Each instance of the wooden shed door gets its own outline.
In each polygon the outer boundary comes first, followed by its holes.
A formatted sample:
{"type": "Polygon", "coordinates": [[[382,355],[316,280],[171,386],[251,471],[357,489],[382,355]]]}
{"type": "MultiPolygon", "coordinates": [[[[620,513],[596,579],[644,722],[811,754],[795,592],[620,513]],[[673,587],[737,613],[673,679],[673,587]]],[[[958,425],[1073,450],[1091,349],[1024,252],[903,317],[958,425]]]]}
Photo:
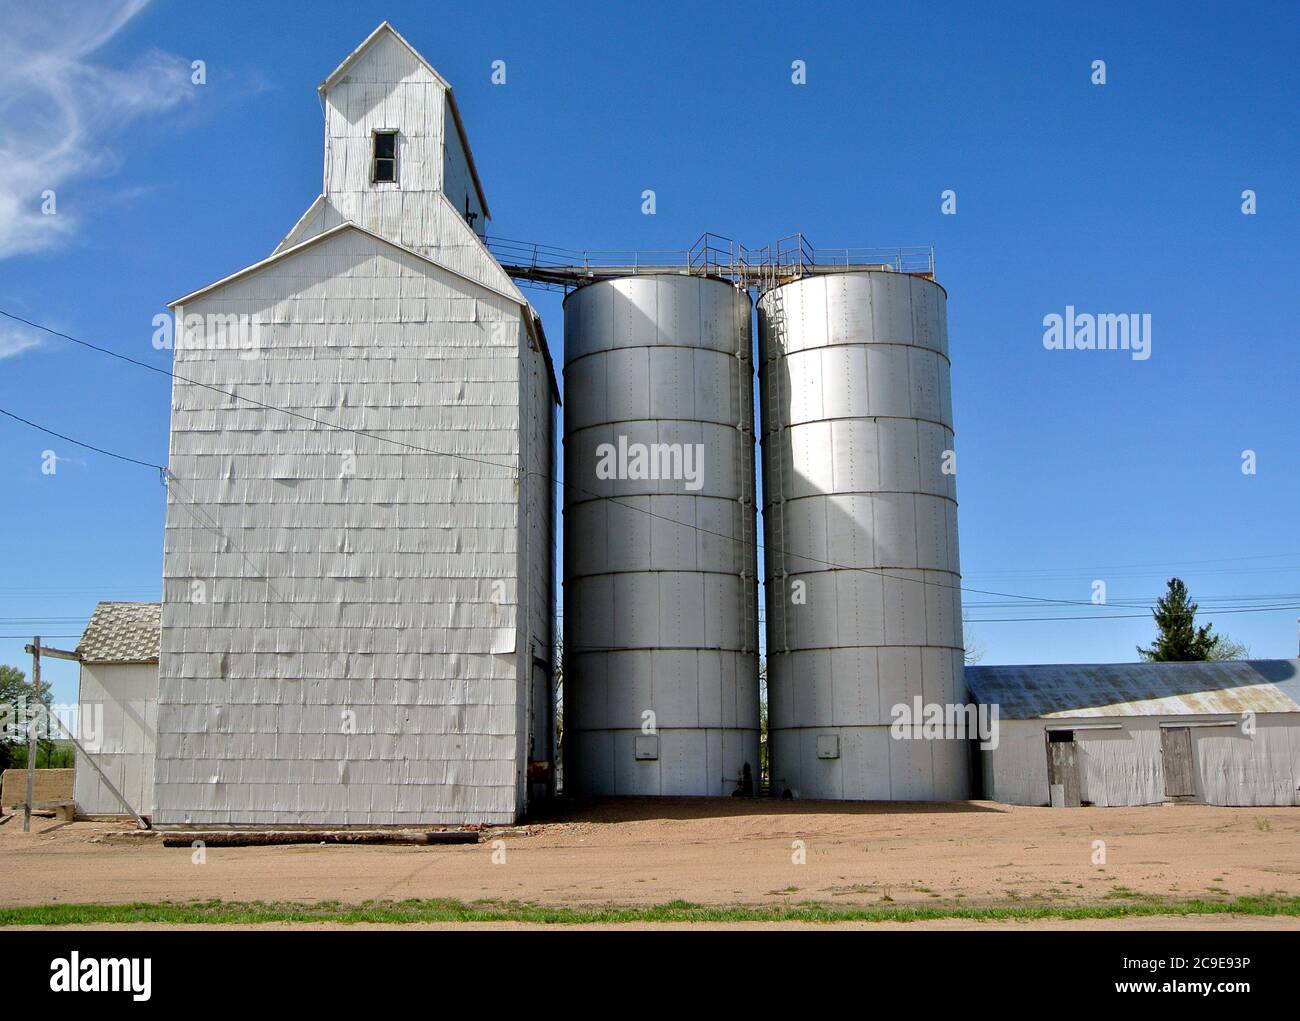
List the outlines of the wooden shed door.
{"type": "Polygon", "coordinates": [[[1190,729],[1185,727],[1167,727],[1161,729],[1162,757],[1164,776],[1164,792],[1166,797],[1175,798],[1195,797],[1195,787],[1192,766],[1192,751],[1190,729]]]}
{"type": "Polygon", "coordinates": [[[1078,766],[1077,747],[1070,732],[1048,732],[1048,777],[1050,785],[1061,784],[1064,789],[1064,807],[1081,807],[1081,789],[1078,766]]]}

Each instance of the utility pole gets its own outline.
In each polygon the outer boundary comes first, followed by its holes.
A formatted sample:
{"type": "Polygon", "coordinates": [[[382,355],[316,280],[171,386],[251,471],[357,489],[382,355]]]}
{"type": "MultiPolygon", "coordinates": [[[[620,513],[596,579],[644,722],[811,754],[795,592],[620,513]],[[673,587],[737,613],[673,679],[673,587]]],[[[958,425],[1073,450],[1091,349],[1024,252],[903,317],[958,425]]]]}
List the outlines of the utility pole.
{"type": "Polygon", "coordinates": [[[40,655],[41,643],[40,636],[35,636],[32,645],[32,669],[31,684],[33,693],[27,705],[27,722],[28,728],[26,794],[24,809],[24,832],[30,832],[32,807],[34,792],[34,778],[37,747],[37,719],[34,706],[42,703],[40,696],[40,655]]]}
{"type": "MultiPolygon", "coordinates": [[[[25,646],[25,650],[33,655],[33,690],[36,701],[45,711],[45,718],[51,724],[57,724],[89,766],[93,768],[106,787],[133,818],[141,830],[150,828],[148,824],[113,783],[95,759],[80,742],[74,733],[44,700],[39,691],[39,666],[41,653],[51,658],[81,662],[79,652],[41,646],[39,636],[36,636],[32,645],[25,646]]],[[[31,808],[33,779],[31,769],[32,757],[29,744],[28,802],[28,816],[31,808]]]]}

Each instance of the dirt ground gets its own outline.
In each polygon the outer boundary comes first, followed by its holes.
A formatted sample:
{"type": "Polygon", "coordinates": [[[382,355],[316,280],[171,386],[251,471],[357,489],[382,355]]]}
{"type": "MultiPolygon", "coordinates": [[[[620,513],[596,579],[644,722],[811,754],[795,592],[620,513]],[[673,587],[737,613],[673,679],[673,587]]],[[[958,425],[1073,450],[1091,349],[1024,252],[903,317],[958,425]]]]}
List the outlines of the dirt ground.
{"type": "MultiPolygon", "coordinates": [[[[647,905],[678,899],[707,904],[758,905],[812,901],[845,906],[910,905],[1024,905],[1137,902],[1149,896],[1179,900],[1266,894],[1300,895],[1300,810],[1293,808],[1230,808],[1190,805],[1055,810],[973,802],[940,804],[747,801],[732,799],[620,799],[569,806],[561,815],[533,823],[531,835],[490,835],[482,845],[432,847],[319,845],[206,849],[206,863],[194,864],[189,848],[165,849],[158,840],[113,841],[104,836],[121,825],[37,820],[28,835],[17,818],[0,827],[0,906],[203,899],[354,902],[411,898],[501,899],[577,907],[596,904],[647,905]],[[1095,841],[1105,841],[1105,864],[1094,864],[1095,841]],[[501,839],[505,862],[493,863],[494,839],[501,839]],[[796,864],[798,841],[806,850],[806,863],[796,864]]],[[[1180,927],[1232,927],[1236,920],[1209,917],[1171,920],[1180,927]]],[[[1297,919],[1248,918],[1244,927],[1296,927],[1297,919]]],[[[1131,919],[1123,924],[1150,928],[1155,919],[1131,919]]],[[[963,927],[972,923],[950,920],[934,927],[963,927]]],[[[1118,922],[1079,923],[1112,929],[1118,922]]]]}
{"type": "MultiPolygon", "coordinates": [[[[202,931],[206,930],[271,931],[536,931],[565,932],[585,930],[600,931],[686,931],[703,929],[730,931],[822,931],[826,930],[899,931],[1192,931],[1203,932],[1300,930],[1300,920],[1287,916],[1216,915],[1152,915],[1111,919],[996,921],[945,919],[907,922],[865,921],[826,923],[767,922],[749,923],[698,923],[541,924],[509,922],[426,922],[383,924],[355,923],[275,923],[248,925],[222,924],[158,924],[146,923],[77,925],[77,931],[202,931]]],[[[13,931],[41,930],[46,926],[12,926],[13,931]]]]}

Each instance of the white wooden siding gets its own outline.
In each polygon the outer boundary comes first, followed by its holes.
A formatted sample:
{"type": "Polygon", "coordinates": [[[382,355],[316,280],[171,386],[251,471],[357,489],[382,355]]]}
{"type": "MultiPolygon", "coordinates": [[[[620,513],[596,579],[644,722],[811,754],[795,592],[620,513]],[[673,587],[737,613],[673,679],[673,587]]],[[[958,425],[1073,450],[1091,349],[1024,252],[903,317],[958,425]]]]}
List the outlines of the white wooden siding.
{"type": "MultiPolygon", "coordinates": [[[[99,766],[138,813],[148,816],[154,813],[155,734],[157,723],[158,665],[154,664],[82,664],[78,702],[79,736],[99,766]]],[[[77,751],[74,796],[78,815],[126,815],[125,809],[81,753],[77,751]]]]}
{"type": "Polygon", "coordinates": [[[470,235],[485,233],[486,215],[472,176],[467,152],[451,112],[448,88],[393,35],[382,32],[325,93],[325,157],[323,194],[327,208],[299,223],[279,248],[287,248],[347,219],[403,245],[437,257],[446,264],[463,272],[459,263],[478,271],[495,269],[493,286],[513,292],[514,286],[489,258],[485,267],[480,248],[446,220],[448,210],[464,228],[466,208],[476,215],[470,235]],[[379,130],[397,131],[397,182],[371,182],[372,136],[379,130]],[[467,248],[471,251],[455,255],[447,249],[467,248]]]}
{"type": "Polygon", "coordinates": [[[279,253],[346,222],[352,222],[390,239],[488,287],[516,298],[521,303],[525,300],[514,283],[491,255],[483,243],[466,225],[462,217],[446,196],[439,192],[414,195],[367,196],[363,194],[343,196],[325,196],[319,209],[310,209],[274,251],[279,253]]]}
{"type": "Polygon", "coordinates": [[[407,192],[428,192],[442,188],[445,86],[394,36],[382,32],[325,94],[326,135],[325,193],[334,196],[371,191],[371,135],[376,130],[398,130],[398,189],[407,192]]]}
{"type": "Polygon", "coordinates": [[[232,313],[253,316],[261,332],[256,357],[197,349],[176,351],[177,374],[269,404],[463,458],[437,456],[322,428],[278,412],[262,410],[178,380],[175,385],[165,553],[156,818],[159,823],[376,825],[513,821],[520,803],[519,710],[528,679],[518,673],[520,387],[521,305],[359,231],[347,230],[199,297],[184,309],[185,314],[232,313]],[[340,477],[346,453],[355,453],[355,473],[340,477]],[[354,713],[355,732],[345,729],[345,712],[354,713]],[[198,581],[205,601],[190,599],[198,581]]]}
{"type": "Polygon", "coordinates": [[[450,107],[450,98],[448,94],[444,99],[443,122],[445,126],[445,143],[443,151],[443,182],[442,189],[455,209],[463,215],[467,212],[475,215],[471,225],[479,236],[485,235],[487,218],[471,171],[469,159],[450,107]]]}
{"type": "MultiPolygon", "coordinates": [[[[533,703],[533,659],[537,657],[553,664],[555,504],[555,404],[549,370],[540,350],[525,335],[520,346],[523,369],[520,392],[524,474],[521,480],[521,533],[524,544],[520,559],[520,575],[527,587],[522,596],[527,608],[526,620],[521,616],[519,670],[518,760],[523,767],[530,758],[547,758],[551,736],[536,731],[543,719],[550,726],[551,710],[541,711],[533,703]]],[[[520,771],[519,784],[521,803],[527,803],[527,771],[520,771]]]]}
{"type": "MultiPolygon", "coordinates": [[[[1079,749],[1081,799],[1099,806],[1152,804],[1164,801],[1164,776],[1160,733],[1161,725],[1191,725],[1196,796],[1207,803],[1222,805],[1298,805],[1297,790],[1300,785],[1300,713],[1258,714],[1255,736],[1244,734],[1238,726],[1195,726],[1224,720],[1220,717],[1177,716],[1081,718],[1074,737],[1079,749]],[[1099,723],[1120,724],[1118,729],[1096,730],[1082,729],[1099,723]]],[[[1045,734],[1048,723],[1041,720],[1002,720],[998,748],[981,752],[986,797],[1009,804],[1046,805],[1049,799],[1045,734]]],[[[1073,721],[1053,717],[1050,726],[1065,727],[1073,721]]]]}

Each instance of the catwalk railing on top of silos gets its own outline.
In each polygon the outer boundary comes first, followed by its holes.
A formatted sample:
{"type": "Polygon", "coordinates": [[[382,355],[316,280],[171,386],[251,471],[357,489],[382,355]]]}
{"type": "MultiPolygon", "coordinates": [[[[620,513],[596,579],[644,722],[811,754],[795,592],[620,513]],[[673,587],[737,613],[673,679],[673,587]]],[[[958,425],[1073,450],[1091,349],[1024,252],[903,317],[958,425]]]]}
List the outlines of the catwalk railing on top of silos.
{"type": "Polygon", "coordinates": [[[732,239],[706,231],[689,248],[658,250],[576,250],[497,237],[485,238],[489,250],[512,278],[539,286],[563,290],[593,282],[621,277],[652,275],[693,275],[723,279],[762,290],[809,275],[885,270],[934,279],[935,267],[933,246],[838,247],[817,248],[800,232],[753,250],[732,239]]]}

